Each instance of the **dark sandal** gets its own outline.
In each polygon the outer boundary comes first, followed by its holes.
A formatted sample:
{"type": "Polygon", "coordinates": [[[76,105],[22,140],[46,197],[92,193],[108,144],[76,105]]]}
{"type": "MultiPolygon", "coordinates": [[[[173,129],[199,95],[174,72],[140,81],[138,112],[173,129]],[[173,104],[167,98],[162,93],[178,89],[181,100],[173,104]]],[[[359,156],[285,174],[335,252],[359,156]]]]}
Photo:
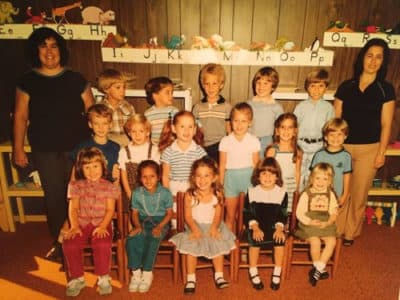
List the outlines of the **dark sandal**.
{"type": "Polygon", "coordinates": [[[262,290],[264,287],[264,285],[259,276],[259,274],[257,274],[253,276],[252,277],[249,273],[249,278],[251,282],[254,289],[258,290],[262,290]],[[252,280],[255,279],[258,278],[260,279],[260,282],[258,283],[256,283],[252,280]]]}
{"type": "Polygon", "coordinates": [[[187,281],[189,282],[186,282],[184,289],[184,294],[193,294],[195,292],[196,282],[192,281],[187,281]]]}
{"type": "Polygon", "coordinates": [[[227,288],[229,286],[229,282],[227,282],[224,278],[220,277],[219,276],[216,280],[215,278],[215,284],[216,288],[221,289],[227,288]]]}
{"type": "Polygon", "coordinates": [[[275,291],[279,289],[280,287],[280,282],[278,283],[274,283],[272,279],[275,277],[280,279],[282,277],[279,275],[272,275],[271,278],[270,288],[275,291]]]}

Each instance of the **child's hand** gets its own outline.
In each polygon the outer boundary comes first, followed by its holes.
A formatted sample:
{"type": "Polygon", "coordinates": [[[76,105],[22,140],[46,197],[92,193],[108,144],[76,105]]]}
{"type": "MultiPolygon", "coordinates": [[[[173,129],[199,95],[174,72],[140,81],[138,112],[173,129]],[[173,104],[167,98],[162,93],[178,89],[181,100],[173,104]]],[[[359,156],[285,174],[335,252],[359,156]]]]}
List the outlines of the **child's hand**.
{"type": "Polygon", "coordinates": [[[254,228],[253,231],[252,237],[255,241],[259,242],[263,241],[264,237],[264,232],[261,230],[260,230],[258,226],[254,228]]]}
{"type": "Polygon", "coordinates": [[[282,228],[277,228],[274,233],[273,236],[274,241],[281,243],[283,243],[285,240],[285,236],[284,232],[282,228]]]}
{"type": "Polygon", "coordinates": [[[200,239],[202,235],[200,230],[194,230],[194,232],[193,230],[189,236],[189,239],[193,240],[197,240],[200,239]]]}
{"type": "Polygon", "coordinates": [[[346,201],[346,197],[342,196],[340,198],[339,196],[338,203],[339,209],[342,208],[342,207],[346,201]]]}
{"type": "Polygon", "coordinates": [[[109,234],[109,233],[106,228],[100,227],[98,227],[93,231],[92,236],[95,238],[104,238],[110,235],[109,234]]]}
{"type": "Polygon", "coordinates": [[[161,235],[162,227],[161,227],[158,225],[154,227],[152,231],[152,235],[155,237],[160,237],[161,235]]]}
{"type": "Polygon", "coordinates": [[[114,164],[112,170],[112,177],[114,180],[114,182],[119,182],[120,178],[120,171],[119,166],[118,164],[114,164]]]}
{"type": "Polygon", "coordinates": [[[72,239],[76,237],[77,235],[82,236],[82,232],[80,228],[79,227],[77,228],[72,228],[66,231],[63,237],[63,238],[69,240],[67,239],[72,239]]]}
{"type": "Polygon", "coordinates": [[[221,235],[221,234],[217,228],[215,228],[211,227],[209,233],[210,237],[216,239],[220,239],[221,235]]]}
{"type": "Polygon", "coordinates": [[[314,226],[320,226],[321,225],[321,221],[317,219],[313,219],[313,221],[312,219],[309,225],[314,226]]]}
{"type": "Polygon", "coordinates": [[[330,223],[328,222],[321,222],[320,226],[318,226],[322,229],[330,225],[330,223]]]}
{"type": "Polygon", "coordinates": [[[136,227],[131,230],[128,235],[129,236],[131,237],[136,235],[142,232],[142,227],[140,226],[141,227],[136,227]]]}

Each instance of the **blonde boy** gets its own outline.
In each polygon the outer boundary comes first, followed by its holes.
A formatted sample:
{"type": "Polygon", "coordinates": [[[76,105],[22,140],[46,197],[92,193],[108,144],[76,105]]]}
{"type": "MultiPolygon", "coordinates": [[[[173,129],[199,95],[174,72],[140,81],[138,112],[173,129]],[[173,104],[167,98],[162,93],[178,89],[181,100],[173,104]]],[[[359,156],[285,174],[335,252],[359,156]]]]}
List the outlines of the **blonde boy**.
{"type": "Polygon", "coordinates": [[[204,147],[209,156],[213,158],[217,162],[219,162],[219,153],[218,149],[220,140],[230,132],[230,127],[229,118],[232,107],[224,98],[220,93],[224,86],[225,80],[225,72],[223,67],[218,64],[211,63],[202,67],[200,71],[200,86],[205,97],[200,102],[193,107],[193,113],[204,135],[204,147]]]}
{"type": "Polygon", "coordinates": [[[322,148],[323,144],[322,128],[326,122],[334,117],[334,109],[331,103],[323,99],[323,97],[329,83],[329,75],[327,71],[323,69],[313,71],[308,74],[305,81],[305,89],[308,94],[308,98],[297,105],[294,111],[298,122],[298,144],[303,151],[303,157],[301,170],[300,189],[301,190],[306,186],[311,162],[315,152],[322,148]]]}
{"type": "Polygon", "coordinates": [[[125,100],[125,92],[126,88],[125,77],[118,70],[112,69],[106,69],[99,75],[98,82],[98,89],[105,94],[105,97],[101,103],[112,109],[112,126],[109,134],[109,138],[124,147],[129,141],[127,137],[124,133],[124,124],[131,116],[135,114],[135,109],[129,102],[125,100]]]}

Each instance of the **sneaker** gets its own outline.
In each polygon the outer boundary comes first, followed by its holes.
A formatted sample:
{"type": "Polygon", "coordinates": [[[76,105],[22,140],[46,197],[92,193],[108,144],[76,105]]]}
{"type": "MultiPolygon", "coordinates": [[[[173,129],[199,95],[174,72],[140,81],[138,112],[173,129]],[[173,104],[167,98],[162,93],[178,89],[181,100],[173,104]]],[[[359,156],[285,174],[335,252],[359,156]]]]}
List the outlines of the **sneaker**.
{"type": "Polygon", "coordinates": [[[137,292],[139,288],[139,286],[141,282],[142,276],[142,272],[141,274],[140,268],[139,270],[132,272],[132,276],[130,281],[129,288],[128,287],[129,292],[137,292]]]}
{"type": "Polygon", "coordinates": [[[144,293],[148,291],[150,288],[152,283],[153,277],[153,273],[151,272],[144,272],[143,271],[141,280],[139,286],[139,288],[138,289],[140,293],[144,293]]]}
{"type": "Polygon", "coordinates": [[[86,286],[86,285],[85,281],[83,277],[79,277],[81,278],[76,278],[71,280],[67,283],[66,290],[66,296],[74,297],[79,295],[81,290],[86,286]]]}
{"type": "Polygon", "coordinates": [[[110,284],[111,279],[109,275],[105,275],[103,276],[99,276],[97,284],[98,286],[97,290],[100,295],[105,295],[110,294],[112,293],[112,289],[111,282],[110,284]]]}

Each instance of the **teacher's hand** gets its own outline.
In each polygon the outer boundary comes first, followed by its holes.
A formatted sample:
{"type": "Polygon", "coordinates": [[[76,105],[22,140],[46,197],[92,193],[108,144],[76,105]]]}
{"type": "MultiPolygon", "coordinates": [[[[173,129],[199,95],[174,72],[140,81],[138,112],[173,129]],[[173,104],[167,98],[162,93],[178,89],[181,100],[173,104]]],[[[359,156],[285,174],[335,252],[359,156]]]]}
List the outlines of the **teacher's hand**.
{"type": "Polygon", "coordinates": [[[27,166],[28,164],[28,159],[26,154],[23,150],[21,151],[14,151],[13,155],[14,161],[14,162],[17,166],[22,167],[22,168],[27,166]]]}
{"type": "Polygon", "coordinates": [[[385,162],[385,155],[383,154],[379,154],[379,152],[375,158],[374,165],[374,167],[377,169],[383,166],[385,162]]]}

